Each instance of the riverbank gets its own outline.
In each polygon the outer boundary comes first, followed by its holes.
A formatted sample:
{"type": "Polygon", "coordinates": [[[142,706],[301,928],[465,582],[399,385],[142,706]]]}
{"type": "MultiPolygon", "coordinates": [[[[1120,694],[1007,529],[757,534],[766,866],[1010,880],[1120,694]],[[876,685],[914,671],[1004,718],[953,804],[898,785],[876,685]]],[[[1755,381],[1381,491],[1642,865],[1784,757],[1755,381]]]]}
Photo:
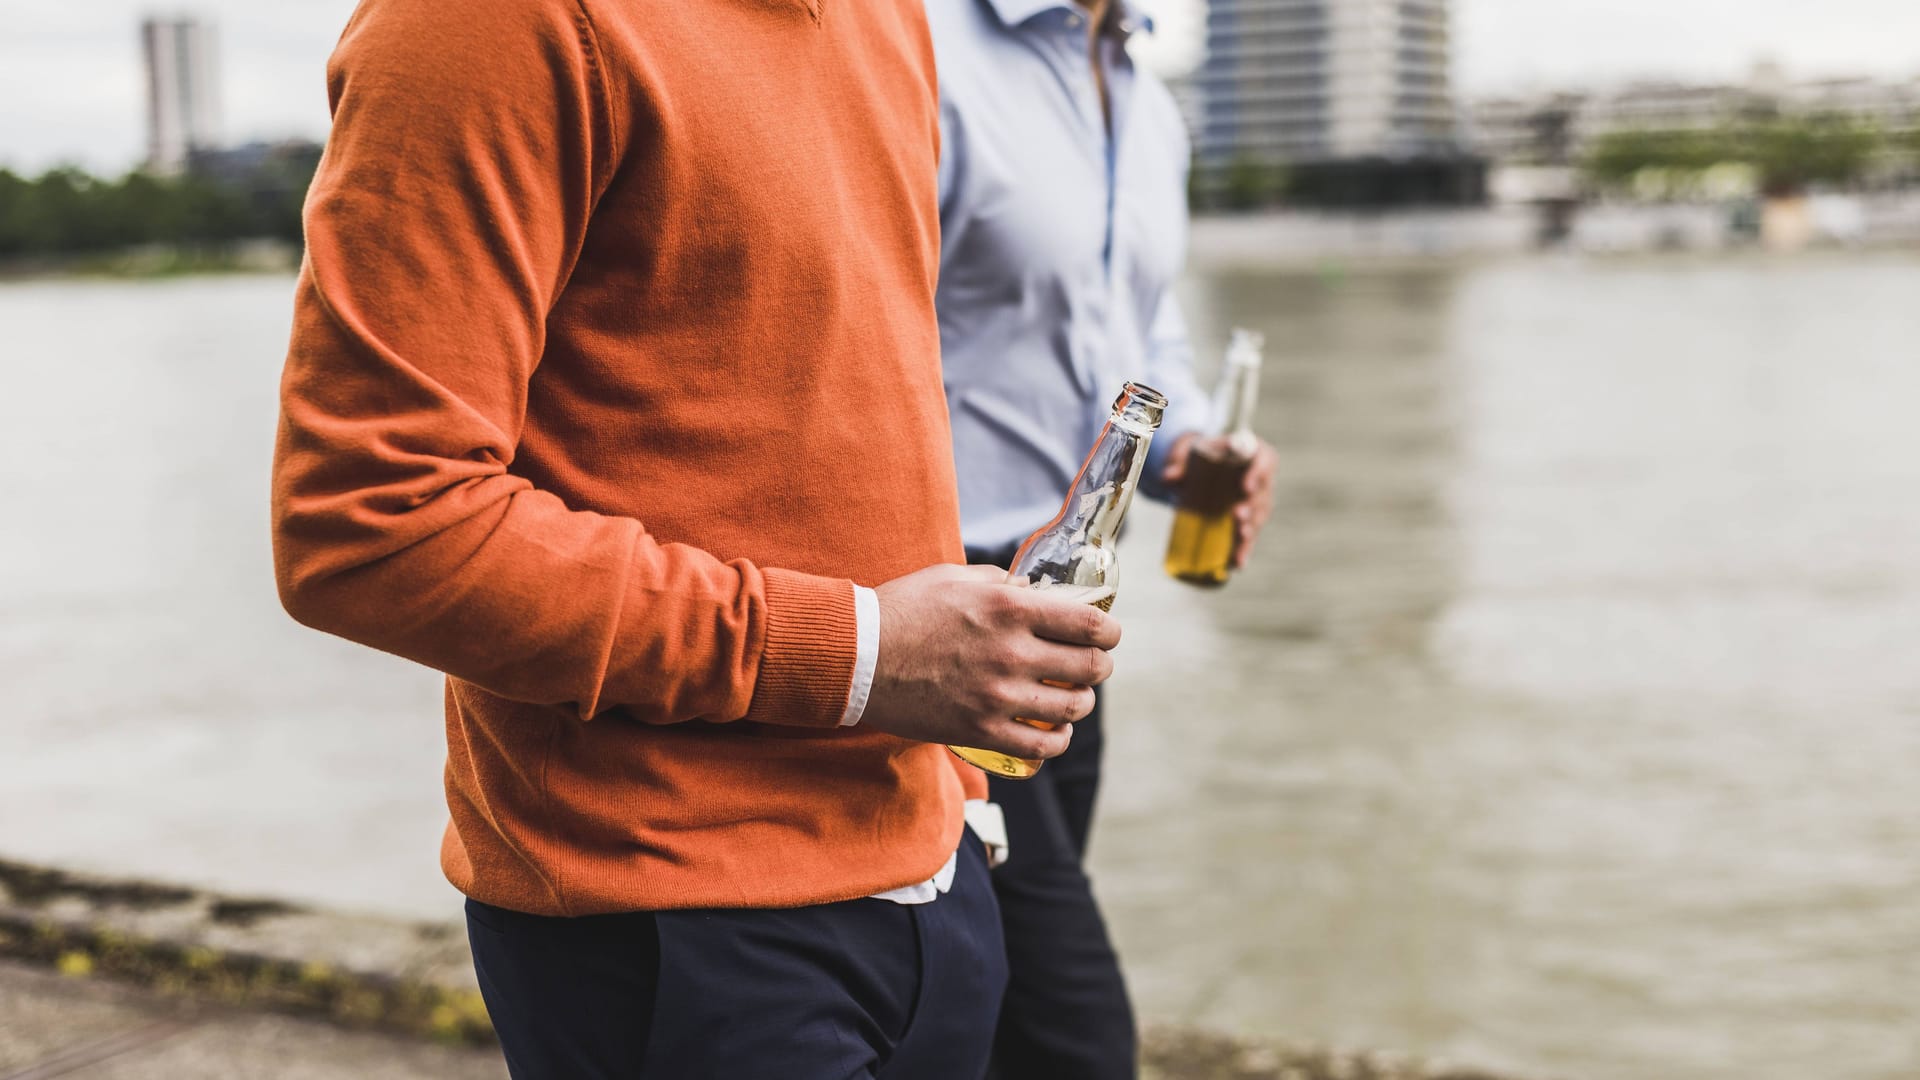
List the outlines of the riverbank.
{"type": "Polygon", "coordinates": [[[1920,192],[1863,195],[1823,195],[1744,207],[1725,203],[1589,203],[1559,210],[1559,239],[1547,243],[1547,211],[1541,206],[1512,203],[1480,207],[1412,209],[1384,213],[1293,210],[1196,216],[1192,224],[1189,256],[1196,267],[1218,269],[1314,267],[1331,262],[1390,264],[1520,256],[1547,250],[1587,255],[1630,255],[1660,253],[1731,254],[1749,251],[1784,253],[1838,249],[1920,249],[1920,192]]]}
{"type": "MultiPolygon", "coordinates": [[[[1290,210],[1196,215],[1191,224],[1190,255],[1194,265],[1210,269],[1315,267],[1338,261],[1380,265],[1521,256],[1548,250],[1590,255],[1880,249],[1920,249],[1920,193],[1901,192],[1864,195],[1822,195],[1746,207],[1716,202],[1635,203],[1607,202],[1582,204],[1557,211],[1560,238],[1546,243],[1547,212],[1542,206],[1517,203],[1457,208],[1411,208],[1385,212],[1290,210]]],[[[97,278],[152,279],[204,274],[287,273],[299,268],[299,246],[264,239],[214,247],[153,245],[113,252],[0,259],[0,281],[36,278],[97,278]]]]}
{"type": "MultiPolygon", "coordinates": [[[[493,1039],[459,925],[342,914],[270,899],[236,897],[156,882],[108,879],[0,860],[0,995],[2,1001],[16,993],[35,1002],[34,1046],[23,1032],[0,1022],[0,1060],[21,1067],[109,1052],[118,1056],[160,1046],[198,1026],[208,1026],[195,1053],[218,1062],[218,1043],[249,1027],[236,1017],[261,1013],[302,1019],[310,1026],[284,1032],[281,1042],[325,1054],[362,1053],[371,1036],[325,1036],[310,1025],[483,1048],[493,1039]],[[103,1039],[96,1030],[104,1000],[143,1023],[103,1039]],[[108,985],[118,989],[69,990],[73,984],[108,985]],[[59,974],[60,984],[28,969],[59,974]]],[[[1492,1074],[1389,1054],[1355,1053],[1233,1038],[1196,1029],[1150,1028],[1142,1047],[1146,1080],[1502,1080],[1492,1074]]],[[[426,1062],[491,1076],[491,1058],[469,1054],[426,1062]]],[[[420,1075],[457,1075],[428,1069],[420,1075]]]]}
{"type": "Polygon", "coordinates": [[[72,278],[94,278],[148,280],[212,274],[284,274],[297,270],[302,255],[298,246],[271,240],[259,240],[215,247],[155,245],[110,252],[83,253],[0,259],[0,281],[72,278]]]}

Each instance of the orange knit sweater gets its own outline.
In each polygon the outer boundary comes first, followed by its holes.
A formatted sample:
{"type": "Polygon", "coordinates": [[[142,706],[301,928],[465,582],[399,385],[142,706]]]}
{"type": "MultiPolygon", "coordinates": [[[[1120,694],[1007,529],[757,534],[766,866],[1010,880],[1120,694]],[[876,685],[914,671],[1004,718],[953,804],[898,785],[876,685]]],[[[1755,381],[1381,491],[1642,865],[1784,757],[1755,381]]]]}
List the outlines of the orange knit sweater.
{"type": "Polygon", "coordinates": [[[941,748],[839,726],[857,653],[852,582],[873,585],[961,554],[935,316],[937,99],[921,0],[474,0],[363,0],[328,69],[335,128],[306,208],[307,248],[285,376],[273,495],[276,561],[283,602],[300,621],[448,672],[445,873],[462,892],[492,904],[548,915],[702,906],[791,906],[856,897],[930,878],[951,854],[961,833],[963,787],[985,788],[941,748]]]}

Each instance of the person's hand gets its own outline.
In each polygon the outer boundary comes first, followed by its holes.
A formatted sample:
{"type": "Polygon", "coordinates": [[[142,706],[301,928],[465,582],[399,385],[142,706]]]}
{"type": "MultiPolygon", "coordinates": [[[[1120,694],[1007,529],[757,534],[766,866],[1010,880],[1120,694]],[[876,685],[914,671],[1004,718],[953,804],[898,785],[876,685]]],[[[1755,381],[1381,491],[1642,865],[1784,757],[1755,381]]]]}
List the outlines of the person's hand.
{"type": "MultiPolygon", "coordinates": [[[[1232,565],[1237,571],[1246,565],[1257,537],[1270,516],[1273,508],[1273,487],[1278,461],[1277,451],[1265,440],[1256,439],[1256,446],[1251,463],[1244,474],[1241,494],[1233,509],[1236,525],[1235,542],[1232,565]]],[[[1171,446],[1161,480],[1169,487],[1177,489],[1185,477],[1191,455],[1197,451],[1220,460],[1231,456],[1228,436],[1199,436],[1185,432],[1171,446]]]]}
{"type": "Polygon", "coordinates": [[[915,740],[988,749],[1032,760],[1056,757],[1070,744],[1072,723],[1090,714],[1094,703],[1092,687],[1106,680],[1114,668],[1108,652],[1120,641],[1120,622],[1097,608],[1006,583],[1006,571],[996,567],[934,566],[879,586],[880,642],[872,688],[860,726],[915,740]],[[1016,717],[1059,726],[1051,731],[1020,722],[1016,717]]]}

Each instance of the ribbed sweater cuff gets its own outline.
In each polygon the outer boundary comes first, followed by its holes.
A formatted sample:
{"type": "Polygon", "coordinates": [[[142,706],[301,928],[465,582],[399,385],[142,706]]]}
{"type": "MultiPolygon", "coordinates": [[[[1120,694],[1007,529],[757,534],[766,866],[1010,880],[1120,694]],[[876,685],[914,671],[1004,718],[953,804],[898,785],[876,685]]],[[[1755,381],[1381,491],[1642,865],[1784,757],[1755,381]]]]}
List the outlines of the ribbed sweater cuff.
{"type": "Polygon", "coordinates": [[[856,666],[858,622],[853,584],[848,580],[819,577],[776,569],[764,570],[768,628],[754,695],[745,719],[762,723],[829,728],[839,727],[846,708],[856,666]]]}

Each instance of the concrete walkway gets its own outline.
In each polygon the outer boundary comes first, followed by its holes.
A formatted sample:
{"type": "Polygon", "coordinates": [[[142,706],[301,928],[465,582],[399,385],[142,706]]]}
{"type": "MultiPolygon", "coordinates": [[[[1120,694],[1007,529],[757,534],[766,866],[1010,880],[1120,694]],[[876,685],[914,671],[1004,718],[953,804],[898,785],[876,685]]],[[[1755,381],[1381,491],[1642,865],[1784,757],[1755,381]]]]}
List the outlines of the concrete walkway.
{"type": "Polygon", "coordinates": [[[122,985],[65,977],[43,970],[0,961],[0,1080],[48,1080],[60,1076],[85,1080],[258,1080],[269,1076],[278,1080],[502,1080],[507,1074],[496,1051],[443,1047],[421,1041],[347,1030],[321,1022],[173,1000],[122,985]]]}

